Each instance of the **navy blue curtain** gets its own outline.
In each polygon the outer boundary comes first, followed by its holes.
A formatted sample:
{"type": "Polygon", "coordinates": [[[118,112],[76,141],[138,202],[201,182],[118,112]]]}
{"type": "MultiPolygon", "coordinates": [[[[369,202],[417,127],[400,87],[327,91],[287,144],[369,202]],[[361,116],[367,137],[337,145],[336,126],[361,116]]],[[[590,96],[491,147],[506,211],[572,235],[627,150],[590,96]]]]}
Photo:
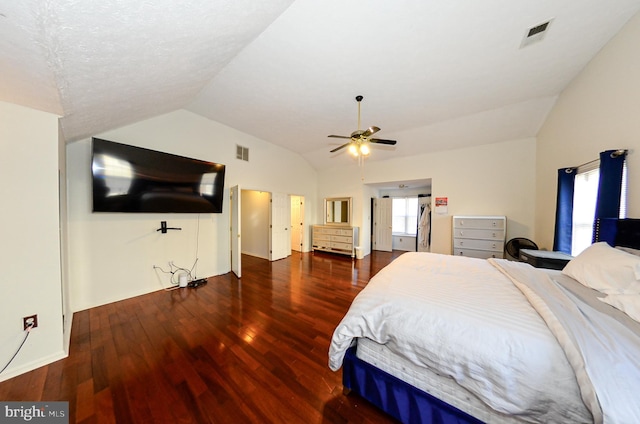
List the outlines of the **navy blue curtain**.
{"type": "MultiPolygon", "coordinates": [[[[595,211],[594,224],[600,218],[619,218],[620,208],[620,201],[624,163],[626,156],[626,151],[613,150],[609,150],[600,153],[599,180],[598,192],[595,211]]],[[[595,230],[594,232],[594,243],[595,241],[595,230]]]]}
{"type": "Polygon", "coordinates": [[[560,168],[558,172],[556,211],[555,229],[553,250],[566,253],[571,255],[572,239],[572,222],[573,208],[574,188],[576,168],[560,168]]]}

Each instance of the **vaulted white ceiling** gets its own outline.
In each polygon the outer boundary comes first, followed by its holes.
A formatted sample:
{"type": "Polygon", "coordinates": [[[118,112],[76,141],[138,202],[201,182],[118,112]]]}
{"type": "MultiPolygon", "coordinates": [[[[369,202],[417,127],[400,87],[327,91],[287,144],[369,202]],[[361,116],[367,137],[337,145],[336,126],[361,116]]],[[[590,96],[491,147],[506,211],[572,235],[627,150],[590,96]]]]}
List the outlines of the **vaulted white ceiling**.
{"type": "Polygon", "coordinates": [[[398,139],[397,147],[378,146],[369,161],[466,146],[535,136],[560,92],[640,8],[640,0],[483,0],[409,0],[394,2],[379,0],[271,0],[267,2],[243,0],[138,1],[106,0],[4,0],[0,2],[0,100],[59,114],[65,139],[73,141],[177,109],[188,110],[301,154],[319,170],[348,161],[344,153],[328,153],[338,143],[327,134],[348,135],[357,128],[357,95],[362,95],[362,125],[382,127],[378,137],[398,139]],[[530,27],[552,20],[542,40],[521,49],[521,43],[530,27]]]}

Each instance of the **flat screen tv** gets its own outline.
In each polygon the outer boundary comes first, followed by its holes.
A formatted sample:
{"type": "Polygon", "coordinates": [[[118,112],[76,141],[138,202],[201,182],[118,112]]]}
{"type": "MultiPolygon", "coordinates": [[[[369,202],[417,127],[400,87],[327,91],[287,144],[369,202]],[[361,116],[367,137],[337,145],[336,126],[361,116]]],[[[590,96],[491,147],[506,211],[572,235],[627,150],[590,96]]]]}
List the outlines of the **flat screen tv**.
{"type": "Polygon", "coordinates": [[[97,138],[92,139],[92,162],[93,212],[174,213],[222,213],[225,169],[224,165],[118,143],[97,138]]]}

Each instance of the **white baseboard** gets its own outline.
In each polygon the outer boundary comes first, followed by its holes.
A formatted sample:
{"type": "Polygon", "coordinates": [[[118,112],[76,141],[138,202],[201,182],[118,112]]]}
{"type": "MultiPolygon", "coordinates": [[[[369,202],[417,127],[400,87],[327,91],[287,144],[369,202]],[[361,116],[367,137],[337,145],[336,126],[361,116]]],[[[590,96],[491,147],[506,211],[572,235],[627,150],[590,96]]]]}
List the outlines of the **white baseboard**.
{"type": "Polygon", "coordinates": [[[54,362],[58,360],[66,358],[69,355],[64,351],[58,352],[43,358],[39,358],[38,360],[28,363],[16,368],[9,369],[7,372],[0,375],[0,382],[5,381],[17,376],[36,369],[54,362]]]}

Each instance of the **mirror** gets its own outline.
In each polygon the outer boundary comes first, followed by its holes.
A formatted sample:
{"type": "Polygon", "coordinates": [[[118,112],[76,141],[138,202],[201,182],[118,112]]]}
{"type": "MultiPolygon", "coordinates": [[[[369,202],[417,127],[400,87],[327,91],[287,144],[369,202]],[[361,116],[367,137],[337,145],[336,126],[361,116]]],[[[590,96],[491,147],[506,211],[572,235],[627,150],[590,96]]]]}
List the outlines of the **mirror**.
{"type": "Polygon", "coordinates": [[[351,226],[351,198],[325,198],[325,225],[332,225],[351,226]]]}

